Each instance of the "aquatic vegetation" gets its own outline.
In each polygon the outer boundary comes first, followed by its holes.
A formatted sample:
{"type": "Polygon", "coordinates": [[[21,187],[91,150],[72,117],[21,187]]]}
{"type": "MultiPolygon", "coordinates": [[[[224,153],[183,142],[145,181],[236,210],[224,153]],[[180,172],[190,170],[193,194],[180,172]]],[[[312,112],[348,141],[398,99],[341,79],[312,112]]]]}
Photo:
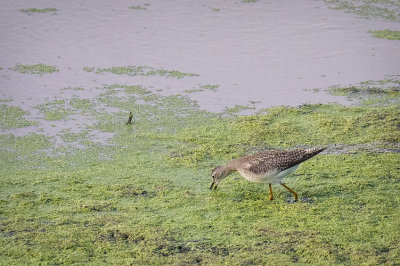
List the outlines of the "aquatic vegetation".
{"type": "Polygon", "coordinates": [[[55,8],[46,8],[42,9],[34,8],[31,8],[27,9],[21,9],[20,12],[27,13],[29,15],[37,13],[49,13],[58,14],[55,12],[59,11],[55,8]]]}
{"type": "Polygon", "coordinates": [[[396,1],[378,0],[324,0],[325,4],[326,2],[330,8],[340,10],[345,10],[346,12],[353,13],[365,18],[379,18],[390,21],[400,21],[400,2],[396,1]]]}
{"type": "Polygon", "coordinates": [[[329,93],[336,95],[347,96],[351,100],[355,101],[358,103],[369,105],[377,104],[382,105],[386,105],[395,103],[399,103],[400,97],[400,80],[399,76],[391,76],[386,79],[377,81],[365,81],[360,83],[360,84],[348,86],[331,86],[328,90],[329,93]]]}
{"type": "MultiPolygon", "coordinates": [[[[198,74],[190,73],[185,73],[175,70],[170,70],[156,69],[151,67],[145,66],[126,66],[124,67],[99,68],[96,68],[96,74],[107,73],[111,73],[120,75],[124,75],[137,76],[137,75],[144,76],[150,76],[155,75],[171,77],[179,79],[184,77],[199,76],[198,74]]],[[[95,71],[90,67],[85,67],[84,69],[88,72],[90,72],[95,71]]]]}
{"type": "MultiPolygon", "coordinates": [[[[140,85],[111,84],[97,89],[101,91],[99,96],[90,100],[73,97],[69,99],[52,101],[37,108],[43,112],[70,115],[83,110],[96,122],[80,132],[66,129],[57,135],[70,146],[63,148],[57,147],[55,140],[41,134],[31,134],[27,136],[0,135],[0,252],[4,265],[45,263],[53,264],[137,264],[142,265],[165,264],[326,264],[393,264],[400,260],[400,245],[397,238],[400,232],[400,178],[398,164],[400,153],[357,150],[347,154],[336,153],[335,144],[358,144],[397,147],[400,141],[398,104],[343,106],[335,104],[268,108],[261,114],[242,116],[212,113],[200,110],[195,102],[181,95],[162,96],[140,85]],[[299,202],[295,204],[286,203],[292,196],[282,188],[274,187],[275,201],[269,202],[266,195],[267,186],[248,182],[236,174],[225,180],[216,191],[209,191],[211,168],[229,159],[264,149],[318,146],[327,145],[329,151],[305,163],[287,181],[293,189],[299,188],[299,202]],[[106,145],[92,139],[92,131],[108,132],[112,137],[106,145]],[[130,111],[133,115],[132,124],[125,125],[130,111]]],[[[368,81],[372,87],[380,83],[388,87],[390,83],[385,81],[368,81]]],[[[244,106],[235,108],[235,113],[244,106]]]]}
{"type": "Polygon", "coordinates": [[[72,98],[70,101],[70,106],[76,109],[81,109],[85,110],[89,109],[93,107],[94,103],[93,103],[88,99],[72,98]]]}
{"type": "Polygon", "coordinates": [[[22,73],[33,74],[37,74],[41,75],[51,73],[57,72],[59,71],[56,67],[56,66],[47,65],[40,63],[39,64],[29,65],[16,64],[16,65],[13,69],[14,71],[22,73]]]}
{"type": "Polygon", "coordinates": [[[232,107],[226,107],[224,111],[225,114],[229,115],[233,115],[238,114],[244,111],[248,110],[252,110],[257,109],[253,106],[245,105],[236,105],[232,107]]]}
{"type": "Polygon", "coordinates": [[[44,119],[47,120],[62,120],[66,118],[69,113],[69,111],[67,107],[66,108],[66,104],[65,100],[55,100],[50,102],[36,106],[35,108],[41,111],[44,115],[44,119]]]}
{"type": "Polygon", "coordinates": [[[124,89],[124,91],[128,94],[133,94],[131,93],[137,94],[141,96],[144,96],[152,93],[147,89],[140,85],[126,85],[114,84],[104,87],[108,90],[112,90],[117,88],[124,89]]]}
{"type": "Polygon", "coordinates": [[[57,135],[64,143],[63,147],[55,148],[53,148],[55,152],[66,154],[70,154],[75,153],[79,149],[83,150],[84,149],[91,148],[95,145],[93,145],[93,140],[91,140],[91,137],[90,130],[87,129],[76,132],[74,132],[70,129],[65,129],[60,131],[57,135]]]}
{"type": "MultiPolygon", "coordinates": [[[[51,146],[51,138],[39,134],[31,133],[27,135],[22,137],[16,137],[11,134],[4,135],[0,135],[1,137],[2,148],[2,152],[7,151],[9,155],[14,151],[23,160],[24,157],[30,156],[37,159],[40,151],[44,151],[51,146]]],[[[21,162],[18,166],[22,166],[21,162]]]]}
{"type": "MultiPolygon", "coordinates": [[[[82,115],[86,115],[95,112],[94,108],[94,104],[91,100],[87,99],[78,98],[75,96],[68,100],[56,100],[48,102],[34,107],[44,114],[44,119],[49,121],[64,120],[70,115],[76,114],[78,113],[82,115]]],[[[63,90],[65,89],[60,89],[63,90]]]]}
{"type": "Polygon", "coordinates": [[[140,10],[145,10],[148,8],[138,5],[136,6],[130,6],[129,9],[140,10]]]}
{"type": "Polygon", "coordinates": [[[400,113],[398,106],[374,108],[368,107],[345,107],[338,105],[306,105],[298,108],[278,107],[268,109],[267,114],[239,117],[233,120],[228,118],[214,120],[210,126],[206,125],[193,128],[189,127],[179,132],[176,138],[186,145],[171,153],[170,162],[174,165],[191,166],[206,165],[210,158],[224,158],[224,160],[232,159],[249,153],[272,148],[285,148],[308,145],[326,145],[343,143],[352,144],[372,143],[379,144],[396,143],[400,142],[400,133],[398,129],[400,113]]]}
{"type": "Polygon", "coordinates": [[[67,87],[59,90],[62,91],[68,91],[66,90],[81,91],[85,89],[82,87],[67,87]]]}
{"type": "Polygon", "coordinates": [[[379,38],[391,40],[400,40],[400,31],[382,30],[375,30],[373,31],[369,31],[374,37],[379,38]]]}
{"type": "Polygon", "coordinates": [[[205,90],[203,89],[189,89],[182,91],[185,93],[193,93],[202,92],[205,90]]]}
{"type": "MultiPolygon", "coordinates": [[[[21,170],[15,173],[15,180],[10,179],[7,186],[12,186],[16,184],[23,184],[28,183],[31,181],[25,178],[21,175],[24,170],[34,169],[38,169],[42,167],[42,161],[45,161],[48,157],[47,151],[52,145],[51,138],[39,134],[31,133],[24,136],[15,136],[11,134],[4,135],[0,135],[0,167],[3,171],[0,171],[0,183],[3,185],[6,180],[2,177],[9,172],[10,167],[16,167],[21,170]]],[[[4,195],[2,190],[0,187],[0,202],[4,195]]],[[[2,210],[1,205],[0,210],[2,210]]]]}
{"type": "Polygon", "coordinates": [[[95,71],[95,67],[84,67],[83,70],[87,72],[91,72],[95,71]]]}
{"type": "Polygon", "coordinates": [[[0,122],[0,129],[11,129],[25,127],[33,125],[36,125],[37,123],[30,121],[25,118],[29,113],[28,112],[23,110],[19,107],[2,104],[0,106],[0,115],[1,113],[0,122]]]}
{"type": "Polygon", "coordinates": [[[219,85],[207,84],[208,85],[203,85],[199,87],[201,88],[212,91],[216,92],[219,87],[219,85]]]}
{"type": "Polygon", "coordinates": [[[186,93],[191,93],[202,92],[206,90],[212,91],[216,92],[218,87],[219,87],[219,85],[215,85],[207,84],[208,85],[203,85],[198,88],[191,89],[185,90],[183,91],[186,93]]]}
{"type": "Polygon", "coordinates": [[[6,99],[0,99],[0,102],[4,102],[3,103],[7,102],[11,102],[14,100],[10,98],[6,99]]]}

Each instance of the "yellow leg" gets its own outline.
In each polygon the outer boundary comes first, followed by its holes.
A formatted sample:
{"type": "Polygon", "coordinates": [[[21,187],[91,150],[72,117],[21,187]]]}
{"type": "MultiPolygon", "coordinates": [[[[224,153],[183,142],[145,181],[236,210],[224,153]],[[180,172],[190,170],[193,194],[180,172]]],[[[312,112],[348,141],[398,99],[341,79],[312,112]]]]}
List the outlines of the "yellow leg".
{"type": "Polygon", "coordinates": [[[291,192],[294,196],[295,200],[294,199],[295,203],[298,199],[298,196],[296,192],[284,184],[281,184],[281,185],[291,192]]]}
{"type": "Polygon", "coordinates": [[[269,186],[269,194],[270,192],[269,196],[269,200],[273,200],[273,198],[272,187],[270,183],[269,186]]]}

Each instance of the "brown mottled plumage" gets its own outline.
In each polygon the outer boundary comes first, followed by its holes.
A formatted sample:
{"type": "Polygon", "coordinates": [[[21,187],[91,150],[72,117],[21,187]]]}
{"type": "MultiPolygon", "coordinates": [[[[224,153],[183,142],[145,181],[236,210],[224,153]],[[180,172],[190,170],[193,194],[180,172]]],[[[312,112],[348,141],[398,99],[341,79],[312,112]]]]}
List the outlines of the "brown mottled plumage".
{"type": "Polygon", "coordinates": [[[224,166],[219,166],[212,170],[212,175],[213,181],[210,188],[217,188],[219,182],[233,172],[238,171],[243,177],[252,182],[268,183],[270,192],[269,199],[273,199],[271,184],[279,183],[291,192],[294,196],[296,202],[298,198],[297,193],[285,185],[282,181],[283,177],[294,172],[301,163],[311,158],[326,149],[324,148],[313,148],[309,149],[305,149],[289,151],[278,151],[280,150],[261,152],[256,154],[243,157],[230,161],[224,166]]]}

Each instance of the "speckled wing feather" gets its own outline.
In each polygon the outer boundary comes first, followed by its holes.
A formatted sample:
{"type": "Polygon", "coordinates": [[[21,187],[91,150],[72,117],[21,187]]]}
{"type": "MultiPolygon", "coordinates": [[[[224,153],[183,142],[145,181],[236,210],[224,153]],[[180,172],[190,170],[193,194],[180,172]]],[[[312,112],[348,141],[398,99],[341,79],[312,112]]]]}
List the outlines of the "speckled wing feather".
{"type": "Polygon", "coordinates": [[[273,151],[263,152],[246,157],[242,159],[246,161],[247,170],[257,174],[268,173],[266,172],[276,171],[280,172],[297,165],[307,160],[321,152],[326,148],[314,148],[310,149],[287,151],[273,151]]]}

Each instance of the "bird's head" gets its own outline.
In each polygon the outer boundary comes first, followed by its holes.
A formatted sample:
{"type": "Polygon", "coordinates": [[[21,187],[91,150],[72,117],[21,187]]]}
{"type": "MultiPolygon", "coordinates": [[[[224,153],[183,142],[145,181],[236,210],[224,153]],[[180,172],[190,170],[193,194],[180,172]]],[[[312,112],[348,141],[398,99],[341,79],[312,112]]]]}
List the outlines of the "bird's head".
{"type": "Polygon", "coordinates": [[[217,167],[213,169],[211,175],[213,180],[211,185],[210,188],[211,190],[213,187],[214,186],[214,189],[217,189],[218,183],[223,179],[229,175],[232,171],[233,170],[225,166],[217,166],[217,167]]]}

